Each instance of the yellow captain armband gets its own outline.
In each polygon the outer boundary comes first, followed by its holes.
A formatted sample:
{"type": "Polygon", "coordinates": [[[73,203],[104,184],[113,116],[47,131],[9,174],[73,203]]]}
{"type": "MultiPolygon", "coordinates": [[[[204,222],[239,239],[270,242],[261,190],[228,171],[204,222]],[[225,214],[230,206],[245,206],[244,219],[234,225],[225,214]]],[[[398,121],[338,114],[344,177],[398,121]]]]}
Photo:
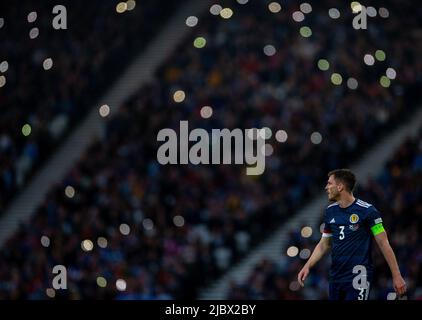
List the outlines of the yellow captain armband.
{"type": "Polygon", "coordinates": [[[374,236],[375,236],[383,232],[385,232],[385,230],[382,224],[383,223],[379,223],[371,227],[371,230],[374,236]]]}

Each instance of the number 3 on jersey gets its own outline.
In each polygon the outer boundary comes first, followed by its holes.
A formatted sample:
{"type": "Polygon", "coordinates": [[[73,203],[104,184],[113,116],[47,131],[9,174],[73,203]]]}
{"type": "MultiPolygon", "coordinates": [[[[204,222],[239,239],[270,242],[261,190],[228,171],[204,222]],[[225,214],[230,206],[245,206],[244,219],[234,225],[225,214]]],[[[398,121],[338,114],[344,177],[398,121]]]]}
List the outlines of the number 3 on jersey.
{"type": "Polygon", "coordinates": [[[345,238],[344,230],[345,226],[339,226],[340,230],[340,232],[339,239],[342,240],[345,238]]]}

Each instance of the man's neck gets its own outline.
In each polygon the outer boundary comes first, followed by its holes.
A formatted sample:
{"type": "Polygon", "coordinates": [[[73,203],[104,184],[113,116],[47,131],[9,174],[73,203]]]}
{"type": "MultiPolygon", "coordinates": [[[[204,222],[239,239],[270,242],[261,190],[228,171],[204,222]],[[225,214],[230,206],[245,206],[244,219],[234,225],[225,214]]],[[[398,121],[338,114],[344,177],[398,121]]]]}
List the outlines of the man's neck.
{"type": "Polygon", "coordinates": [[[350,206],[355,200],[355,196],[354,198],[353,194],[348,194],[344,196],[339,200],[337,202],[341,208],[346,208],[350,206]]]}

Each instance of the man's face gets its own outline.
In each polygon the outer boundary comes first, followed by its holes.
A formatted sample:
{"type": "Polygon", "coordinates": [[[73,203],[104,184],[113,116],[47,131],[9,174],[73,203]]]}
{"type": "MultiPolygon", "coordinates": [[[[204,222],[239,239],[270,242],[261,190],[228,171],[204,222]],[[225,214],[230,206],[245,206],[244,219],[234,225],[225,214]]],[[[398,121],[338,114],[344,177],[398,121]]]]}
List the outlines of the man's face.
{"type": "Polygon", "coordinates": [[[339,200],[340,196],[340,192],[342,187],[342,185],[338,183],[335,179],[333,175],[331,175],[328,180],[325,188],[326,192],[327,192],[329,201],[335,201],[339,200]]]}

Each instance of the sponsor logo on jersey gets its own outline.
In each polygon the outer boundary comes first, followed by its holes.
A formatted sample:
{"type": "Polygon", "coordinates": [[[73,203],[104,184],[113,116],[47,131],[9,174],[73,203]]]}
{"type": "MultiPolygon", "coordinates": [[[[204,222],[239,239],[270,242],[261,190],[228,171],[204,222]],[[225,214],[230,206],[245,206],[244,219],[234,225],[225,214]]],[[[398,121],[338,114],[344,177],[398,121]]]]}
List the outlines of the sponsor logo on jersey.
{"type": "Polygon", "coordinates": [[[378,218],[374,220],[374,223],[377,224],[382,223],[382,218],[378,218]]]}
{"type": "Polygon", "coordinates": [[[359,220],[359,216],[357,214],[353,214],[349,217],[351,218],[349,219],[352,224],[353,222],[353,224],[358,222],[359,220]]]}
{"type": "Polygon", "coordinates": [[[349,225],[349,229],[353,231],[357,231],[359,228],[359,224],[352,224],[354,225],[349,225]]]}
{"type": "Polygon", "coordinates": [[[329,223],[335,223],[335,219],[333,217],[329,223]]]}

